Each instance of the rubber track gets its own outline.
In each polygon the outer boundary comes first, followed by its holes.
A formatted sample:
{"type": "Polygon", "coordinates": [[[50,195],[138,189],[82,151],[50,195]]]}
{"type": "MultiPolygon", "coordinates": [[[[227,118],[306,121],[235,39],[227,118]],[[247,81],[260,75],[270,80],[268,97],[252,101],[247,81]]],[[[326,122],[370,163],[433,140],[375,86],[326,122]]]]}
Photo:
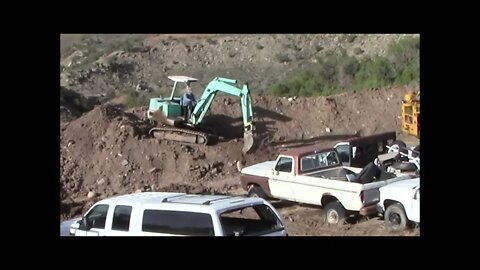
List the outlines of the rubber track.
{"type": "MultiPolygon", "coordinates": [[[[156,127],[151,129],[150,128],[149,134],[153,136],[153,133],[156,131],[168,132],[175,133],[181,133],[183,137],[184,136],[191,136],[189,135],[203,137],[205,141],[204,145],[207,145],[209,142],[209,137],[208,133],[190,130],[181,128],[163,127],[156,127]]],[[[192,142],[185,140],[180,142],[188,143],[192,144],[192,142]]],[[[202,144],[200,143],[194,143],[197,144],[202,144]]]]}

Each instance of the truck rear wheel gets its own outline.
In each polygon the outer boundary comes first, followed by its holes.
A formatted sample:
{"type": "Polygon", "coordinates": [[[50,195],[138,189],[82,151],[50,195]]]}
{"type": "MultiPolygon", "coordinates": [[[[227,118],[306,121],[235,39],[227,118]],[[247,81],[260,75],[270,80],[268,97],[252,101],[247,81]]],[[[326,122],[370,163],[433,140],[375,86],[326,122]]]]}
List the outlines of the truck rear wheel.
{"type": "Polygon", "coordinates": [[[261,187],[259,186],[252,186],[249,190],[248,192],[248,196],[251,197],[257,197],[265,199],[267,197],[265,193],[261,187]]]}
{"type": "Polygon", "coordinates": [[[395,231],[400,231],[405,229],[407,225],[407,219],[405,211],[403,207],[400,203],[395,203],[389,206],[388,206],[385,212],[384,218],[386,227],[395,231]]]}
{"type": "Polygon", "coordinates": [[[345,222],[346,216],[346,210],[338,201],[334,201],[329,203],[325,206],[323,213],[324,223],[331,225],[341,225],[345,222]]]}

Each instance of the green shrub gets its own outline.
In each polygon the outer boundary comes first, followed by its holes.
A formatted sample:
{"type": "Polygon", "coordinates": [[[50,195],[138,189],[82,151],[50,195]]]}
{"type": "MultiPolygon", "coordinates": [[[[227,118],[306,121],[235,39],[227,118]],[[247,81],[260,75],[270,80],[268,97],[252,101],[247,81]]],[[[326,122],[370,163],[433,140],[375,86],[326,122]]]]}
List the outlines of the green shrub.
{"type": "Polygon", "coordinates": [[[211,38],[208,38],[206,39],[207,43],[208,43],[212,45],[217,45],[217,40],[215,40],[211,38]]]}
{"type": "Polygon", "coordinates": [[[398,43],[390,45],[387,52],[388,53],[388,57],[392,64],[393,68],[401,73],[401,71],[405,69],[411,65],[415,65],[415,61],[419,60],[420,39],[416,38],[406,37],[408,38],[401,39],[398,43]]]}
{"type": "Polygon", "coordinates": [[[129,92],[128,92],[126,97],[124,103],[127,108],[139,107],[144,106],[148,106],[148,97],[137,92],[133,90],[129,92]]]}
{"type": "MultiPolygon", "coordinates": [[[[408,84],[419,81],[420,72],[419,49],[419,38],[406,38],[388,47],[387,56],[366,57],[361,59],[347,55],[346,51],[342,48],[336,53],[329,51],[317,58],[317,63],[309,67],[305,70],[272,86],[267,89],[267,93],[279,96],[299,96],[330,95],[353,90],[359,90],[377,87],[382,87],[397,84],[408,84]]],[[[285,55],[277,54],[277,60],[282,61],[285,55]]]]}
{"type": "Polygon", "coordinates": [[[278,53],[274,55],[276,56],[275,57],[277,61],[281,63],[290,62],[291,60],[287,54],[282,53],[278,53]]]}
{"type": "Polygon", "coordinates": [[[354,52],[355,55],[359,55],[363,53],[365,51],[359,47],[356,47],[353,52],[354,52]]]}
{"type": "Polygon", "coordinates": [[[357,35],[347,35],[346,40],[347,42],[352,43],[354,42],[357,37],[357,35]]]}

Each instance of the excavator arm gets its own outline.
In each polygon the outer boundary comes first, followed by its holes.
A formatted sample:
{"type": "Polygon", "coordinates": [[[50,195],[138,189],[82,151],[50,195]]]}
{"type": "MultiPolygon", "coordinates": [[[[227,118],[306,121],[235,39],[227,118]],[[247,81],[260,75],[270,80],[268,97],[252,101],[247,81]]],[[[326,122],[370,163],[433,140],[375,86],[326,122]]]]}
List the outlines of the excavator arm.
{"type": "Polygon", "coordinates": [[[254,142],[253,137],[253,116],[250,92],[246,83],[241,89],[236,87],[237,80],[218,77],[216,77],[209,83],[194,109],[191,116],[190,122],[194,125],[200,124],[209,110],[215,97],[218,92],[221,92],[240,97],[244,128],[244,143],[243,152],[246,153],[252,148],[254,142]]]}

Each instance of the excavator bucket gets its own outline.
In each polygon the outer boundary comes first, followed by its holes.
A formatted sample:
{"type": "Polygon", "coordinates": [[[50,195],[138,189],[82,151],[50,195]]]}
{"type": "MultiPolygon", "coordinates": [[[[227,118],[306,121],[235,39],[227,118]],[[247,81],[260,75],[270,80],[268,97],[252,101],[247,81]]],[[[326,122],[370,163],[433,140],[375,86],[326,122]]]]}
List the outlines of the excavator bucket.
{"type": "Polygon", "coordinates": [[[248,153],[252,148],[254,144],[254,138],[252,133],[245,132],[244,135],[244,145],[242,149],[243,154],[244,153],[248,153]]]}

